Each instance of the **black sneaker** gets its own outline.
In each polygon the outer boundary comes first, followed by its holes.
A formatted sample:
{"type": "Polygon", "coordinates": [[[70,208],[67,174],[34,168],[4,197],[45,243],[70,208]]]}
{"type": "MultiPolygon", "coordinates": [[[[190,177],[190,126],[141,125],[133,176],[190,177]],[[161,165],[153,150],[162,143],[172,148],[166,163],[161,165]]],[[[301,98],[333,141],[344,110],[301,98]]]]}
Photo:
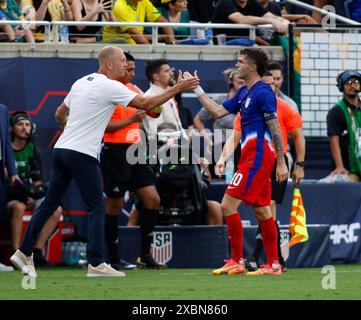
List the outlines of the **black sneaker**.
{"type": "Polygon", "coordinates": [[[252,272],[253,272],[259,269],[258,264],[256,260],[253,256],[250,256],[245,259],[245,266],[247,270],[247,271],[252,272]]]}
{"type": "Polygon", "coordinates": [[[124,260],[120,259],[119,262],[115,263],[111,263],[111,267],[116,270],[131,270],[136,268],[137,266],[128,262],[124,260]]]}
{"type": "Polygon", "coordinates": [[[162,264],[158,263],[149,253],[149,255],[142,257],[138,257],[136,264],[138,268],[159,269],[166,269],[167,267],[167,265],[166,264],[162,264]]]}

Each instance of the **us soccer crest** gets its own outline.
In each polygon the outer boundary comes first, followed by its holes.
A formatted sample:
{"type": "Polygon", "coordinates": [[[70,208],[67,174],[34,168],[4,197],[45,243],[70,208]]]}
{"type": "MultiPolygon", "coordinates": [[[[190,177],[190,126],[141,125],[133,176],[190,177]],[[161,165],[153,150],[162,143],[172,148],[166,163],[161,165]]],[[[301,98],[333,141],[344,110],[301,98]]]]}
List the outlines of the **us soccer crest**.
{"type": "Polygon", "coordinates": [[[153,257],[158,263],[163,264],[164,264],[171,260],[172,256],[172,248],[173,244],[172,237],[172,232],[168,231],[166,232],[162,232],[154,231],[153,234],[153,242],[151,246],[151,252],[153,257]]]}

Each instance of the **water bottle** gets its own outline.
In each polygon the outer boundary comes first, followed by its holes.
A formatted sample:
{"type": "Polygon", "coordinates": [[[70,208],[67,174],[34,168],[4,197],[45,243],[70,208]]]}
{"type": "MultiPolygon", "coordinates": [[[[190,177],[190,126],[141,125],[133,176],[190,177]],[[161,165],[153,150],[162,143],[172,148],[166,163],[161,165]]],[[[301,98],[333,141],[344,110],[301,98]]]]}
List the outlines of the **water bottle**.
{"type": "Polygon", "coordinates": [[[230,183],[233,177],[234,173],[234,160],[232,155],[231,157],[227,159],[225,167],[225,181],[228,185],[230,183]]]}
{"type": "Polygon", "coordinates": [[[69,252],[69,264],[71,265],[75,265],[76,263],[76,246],[75,242],[71,242],[69,252]]]}
{"type": "Polygon", "coordinates": [[[60,35],[60,39],[62,43],[69,43],[69,30],[67,26],[61,26],[59,31],[60,35]]]}
{"type": "Polygon", "coordinates": [[[62,247],[62,263],[66,265],[68,264],[69,252],[69,243],[67,242],[63,242],[62,247]]]}

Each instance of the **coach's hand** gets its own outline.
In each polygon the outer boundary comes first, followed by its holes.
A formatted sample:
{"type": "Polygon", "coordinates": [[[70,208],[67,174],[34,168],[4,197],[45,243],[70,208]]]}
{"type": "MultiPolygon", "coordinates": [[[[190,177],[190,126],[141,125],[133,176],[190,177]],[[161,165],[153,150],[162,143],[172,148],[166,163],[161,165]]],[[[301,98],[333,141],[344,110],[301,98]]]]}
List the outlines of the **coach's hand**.
{"type": "Polygon", "coordinates": [[[199,80],[200,80],[198,76],[197,70],[196,70],[193,75],[189,72],[188,71],[184,72],[183,77],[185,79],[195,78],[199,80]]]}
{"type": "Polygon", "coordinates": [[[276,174],[276,180],[277,182],[281,182],[285,181],[288,177],[288,170],[286,165],[284,161],[277,163],[276,174]]]}
{"type": "Polygon", "coordinates": [[[189,74],[187,76],[183,76],[183,74],[181,70],[179,70],[177,83],[176,84],[177,87],[179,87],[180,91],[191,90],[192,90],[199,86],[199,79],[193,76],[188,72],[185,72],[185,74],[189,74]]]}

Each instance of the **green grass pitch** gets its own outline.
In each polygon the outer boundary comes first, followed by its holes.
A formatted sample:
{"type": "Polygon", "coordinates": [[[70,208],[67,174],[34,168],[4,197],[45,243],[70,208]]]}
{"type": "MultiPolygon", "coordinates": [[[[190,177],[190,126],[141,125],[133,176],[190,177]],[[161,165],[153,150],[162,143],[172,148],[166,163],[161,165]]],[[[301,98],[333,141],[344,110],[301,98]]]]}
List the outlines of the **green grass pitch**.
{"type": "Polygon", "coordinates": [[[211,269],[178,269],[156,270],[134,270],[126,272],[126,277],[118,278],[86,278],[84,269],[58,267],[49,269],[39,269],[36,281],[36,289],[24,290],[21,285],[23,277],[20,272],[0,273],[0,300],[13,299],[29,300],[48,299],[67,299],[98,300],[102,299],[133,300],[184,300],[224,300],[289,299],[306,300],[319,299],[323,300],[336,299],[361,299],[361,265],[337,265],[336,270],[336,289],[322,289],[322,280],[326,275],[321,272],[321,268],[299,269],[292,269],[280,276],[264,276],[252,277],[243,275],[239,276],[211,276],[211,269]]]}

